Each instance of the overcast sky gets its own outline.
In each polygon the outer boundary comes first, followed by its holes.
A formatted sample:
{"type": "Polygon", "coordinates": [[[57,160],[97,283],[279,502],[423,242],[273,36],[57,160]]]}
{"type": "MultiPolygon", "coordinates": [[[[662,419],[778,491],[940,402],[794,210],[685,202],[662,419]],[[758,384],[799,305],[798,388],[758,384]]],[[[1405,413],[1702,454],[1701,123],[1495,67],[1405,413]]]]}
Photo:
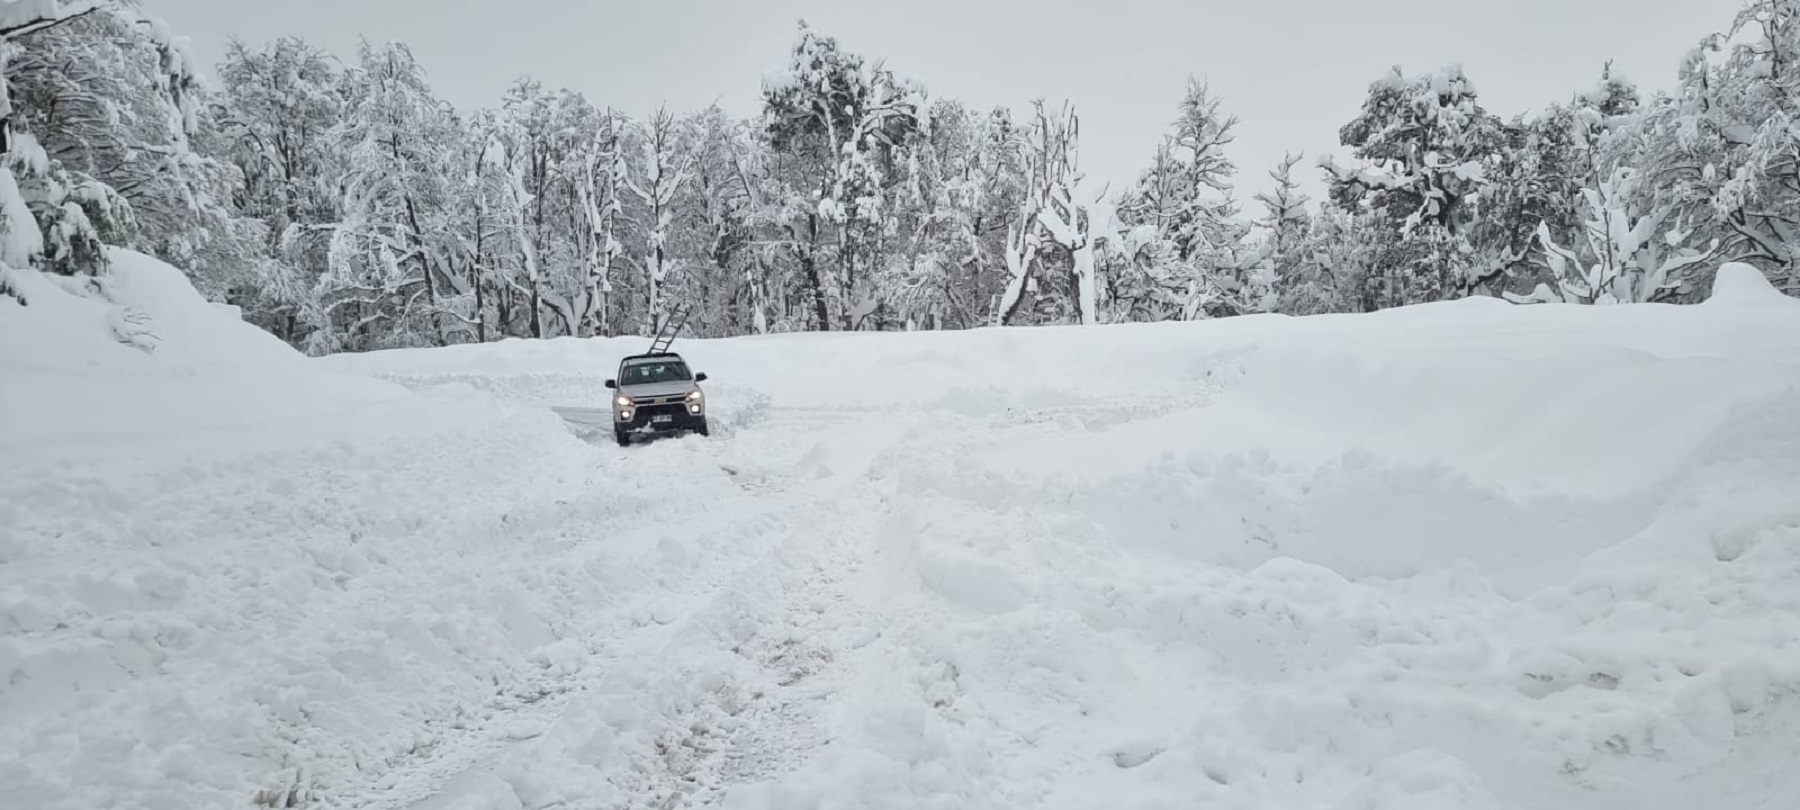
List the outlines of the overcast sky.
{"type": "Polygon", "coordinates": [[[736,114],[754,113],[762,74],[783,65],[799,20],[926,83],[933,95],[955,97],[976,107],[1069,99],[1082,115],[1082,166],[1094,178],[1125,185],[1135,177],[1168,125],[1189,74],[1208,79],[1240,121],[1235,149],[1241,200],[1269,186],[1266,173],[1288,150],[1305,151],[1309,191],[1320,188],[1312,162],[1322,152],[1340,153],[1335,132],[1357,112],[1369,84],[1395,63],[1411,74],[1461,61],[1488,109],[1508,117],[1590,87],[1608,58],[1646,92],[1672,87],[1680,57],[1706,34],[1728,28],[1741,0],[1010,0],[370,0],[141,0],[187,38],[209,73],[233,35],[255,44],[293,33],[350,60],[359,36],[406,41],[426,66],[438,92],[462,109],[495,103],[509,82],[524,73],[639,116],[663,104],[685,111],[717,101],[736,114]]]}

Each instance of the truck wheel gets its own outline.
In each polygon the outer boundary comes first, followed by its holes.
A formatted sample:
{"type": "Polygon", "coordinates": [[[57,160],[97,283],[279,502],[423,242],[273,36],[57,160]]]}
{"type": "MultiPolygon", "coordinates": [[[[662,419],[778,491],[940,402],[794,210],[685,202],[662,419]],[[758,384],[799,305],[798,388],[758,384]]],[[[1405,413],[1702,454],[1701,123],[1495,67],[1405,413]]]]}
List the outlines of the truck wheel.
{"type": "Polygon", "coordinates": [[[702,417],[695,431],[702,436],[709,436],[709,427],[706,419],[702,417]]]}
{"type": "Polygon", "coordinates": [[[630,442],[630,437],[628,433],[622,430],[615,430],[615,435],[618,445],[622,447],[629,446],[630,442]]]}

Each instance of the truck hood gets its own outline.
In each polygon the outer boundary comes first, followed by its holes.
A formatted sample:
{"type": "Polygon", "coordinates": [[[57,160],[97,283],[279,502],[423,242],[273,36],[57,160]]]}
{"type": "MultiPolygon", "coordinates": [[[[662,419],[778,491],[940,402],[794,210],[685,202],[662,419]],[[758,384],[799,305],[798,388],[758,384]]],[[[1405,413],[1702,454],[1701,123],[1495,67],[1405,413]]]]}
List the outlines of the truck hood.
{"type": "Polygon", "coordinates": [[[617,394],[634,398],[684,395],[697,388],[696,384],[690,380],[622,386],[617,390],[617,394]]]}

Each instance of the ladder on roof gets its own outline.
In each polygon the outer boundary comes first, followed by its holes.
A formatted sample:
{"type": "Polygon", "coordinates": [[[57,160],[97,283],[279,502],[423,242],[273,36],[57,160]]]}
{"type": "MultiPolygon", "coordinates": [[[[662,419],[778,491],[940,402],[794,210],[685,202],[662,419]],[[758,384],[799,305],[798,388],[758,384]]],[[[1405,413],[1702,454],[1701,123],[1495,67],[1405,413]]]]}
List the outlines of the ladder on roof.
{"type": "Polygon", "coordinates": [[[685,325],[691,311],[691,304],[683,303],[677,305],[675,309],[669,313],[654,338],[648,353],[655,354],[666,352],[679,332],[685,325]]]}

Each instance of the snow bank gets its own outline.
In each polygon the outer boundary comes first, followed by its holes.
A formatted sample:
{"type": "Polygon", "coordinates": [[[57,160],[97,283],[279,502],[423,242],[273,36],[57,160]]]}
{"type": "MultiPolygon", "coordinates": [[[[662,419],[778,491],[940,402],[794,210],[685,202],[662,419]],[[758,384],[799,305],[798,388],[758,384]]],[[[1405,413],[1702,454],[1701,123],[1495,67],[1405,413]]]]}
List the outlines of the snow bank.
{"type": "Polygon", "coordinates": [[[204,301],[178,269],[133,251],[111,249],[113,272],[103,279],[76,280],[21,271],[20,284],[29,306],[0,300],[0,374],[7,382],[0,394],[0,453],[15,459],[40,449],[64,457],[80,451],[76,444],[100,445],[105,453],[116,454],[119,442],[136,442],[147,453],[187,452],[197,448],[172,445],[158,438],[201,428],[238,442],[276,438],[254,428],[277,418],[317,425],[360,410],[390,406],[409,399],[401,387],[329,372],[312,364],[276,338],[238,319],[232,309],[204,301]]]}
{"type": "MultiPolygon", "coordinates": [[[[401,806],[435,791],[425,808],[719,805],[728,808],[1320,807],[1347,810],[1649,810],[1800,805],[1800,785],[1784,780],[1800,748],[1800,309],[1728,268],[1708,305],[1591,307],[1470,300],[1363,315],[952,333],[787,335],[680,343],[732,430],[625,450],[573,440],[549,408],[603,404],[603,381],[643,339],[529,341],[264,363],[192,360],[192,389],[137,350],[94,339],[91,357],[127,370],[109,394],[207,407],[233,373],[313,398],[213,410],[165,429],[124,407],[103,421],[122,441],[90,442],[73,415],[40,409],[58,439],[15,438],[29,453],[1,479],[0,620],[0,711],[0,807],[236,807],[257,790],[301,789],[319,806],[401,806]],[[229,440],[205,421],[240,418],[229,440]]],[[[88,358],[29,371],[54,394],[88,358]]]]}
{"type": "Polygon", "coordinates": [[[1715,278],[1711,295],[1705,303],[1710,306],[1747,306],[1794,307],[1800,306],[1800,302],[1783,294],[1772,285],[1761,271],[1747,263],[1731,262],[1720,267],[1715,278]]]}
{"type": "MultiPolygon", "coordinates": [[[[1094,410],[959,441],[939,437],[888,468],[913,528],[868,589],[906,634],[873,659],[846,704],[917,715],[906,727],[853,716],[805,774],[736,794],[734,807],[923,805],[958,793],[985,807],[1207,804],[1248,807],[1477,808],[1784,806],[1800,799],[1800,784],[1782,783],[1769,763],[1800,754],[1800,728],[1792,724],[1800,687],[1800,508],[1800,312],[1791,307],[1510,308],[1468,302],[1365,316],[1270,323],[1245,343],[1231,329],[1194,326],[1188,356],[1210,356],[1224,382],[1201,407],[1096,419],[1094,410]]],[[[1070,363],[1103,369],[1111,358],[1165,357],[1167,379],[1187,370],[1159,347],[1118,336],[1070,363]]]]}
{"type": "MultiPolygon", "coordinates": [[[[556,416],[460,388],[422,394],[316,364],[201,299],[172,267],[122,251],[97,296],[71,296],[53,279],[21,273],[30,306],[0,306],[0,762],[0,807],[81,810],[102,806],[176,809],[404,803],[485,751],[513,739],[532,712],[549,713],[609,637],[646,623],[644,602],[674,604],[738,556],[664,560],[655,541],[633,527],[676,524],[655,502],[675,477],[698,499],[733,489],[725,474],[677,457],[638,464],[629,478],[607,472],[618,456],[575,439],[556,416]],[[118,342],[111,327],[126,307],[155,340],[152,352],[118,342]]],[[[753,553],[757,538],[738,538],[741,553],[753,553]]]]}

